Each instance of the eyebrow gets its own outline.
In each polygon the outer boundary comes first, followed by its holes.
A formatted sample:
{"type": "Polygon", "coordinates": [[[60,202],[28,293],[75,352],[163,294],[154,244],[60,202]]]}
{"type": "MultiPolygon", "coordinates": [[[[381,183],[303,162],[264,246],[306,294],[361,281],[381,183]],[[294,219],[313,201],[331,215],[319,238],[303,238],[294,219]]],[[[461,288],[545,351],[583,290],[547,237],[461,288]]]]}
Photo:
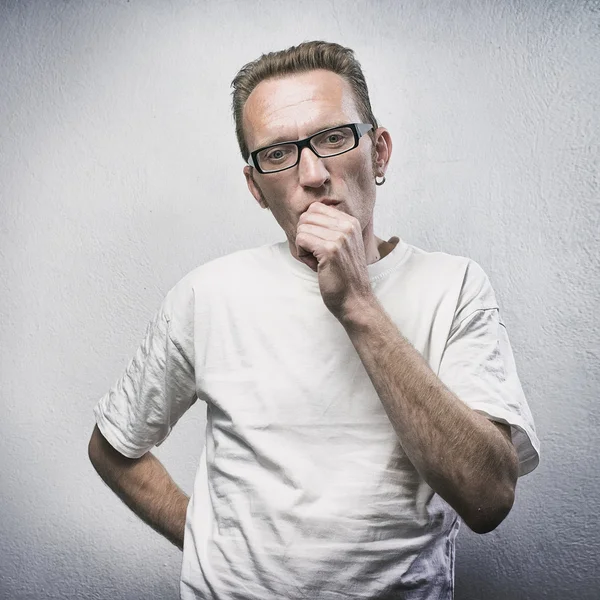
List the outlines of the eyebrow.
{"type": "MultiPolygon", "coordinates": [[[[298,141],[300,140],[292,140],[287,136],[279,136],[258,146],[257,145],[257,150],[277,144],[287,142],[298,141]]],[[[349,121],[343,120],[338,120],[329,125],[324,127],[320,127],[316,129],[306,137],[301,139],[306,139],[306,138],[326,130],[338,127],[342,125],[347,125],[349,121]]]]}

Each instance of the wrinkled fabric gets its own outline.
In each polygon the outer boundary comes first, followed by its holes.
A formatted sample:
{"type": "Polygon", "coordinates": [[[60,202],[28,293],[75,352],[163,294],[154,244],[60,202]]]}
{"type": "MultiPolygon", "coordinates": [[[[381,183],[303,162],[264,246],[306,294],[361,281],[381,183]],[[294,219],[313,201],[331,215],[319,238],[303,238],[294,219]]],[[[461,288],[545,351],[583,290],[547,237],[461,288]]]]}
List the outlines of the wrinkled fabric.
{"type": "MultiPolygon", "coordinates": [[[[290,254],[287,241],[233,253],[202,265],[181,279],[171,290],[149,324],[143,341],[121,378],[98,403],[94,411],[100,431],[118,451],[134,459],[164,441],[180,417],[198,398],[207,405],[207,422],[204,445],[187,513],[181,577],[182,600],[353,599],[449,600],[453,598],[455,539],[461,522],[456,514],[424,481],[407,458],[368,375],[344,328],[322,303],[317,274],[290,254]]],[[[539,464],[539,445],[533,420],[518,377],[508,336],[492,286],[482,268],[474,260],[439,252],[426,252],[401,240],[391,253],[367,268],[374,293],[399,330],[423,356],[438,377],[468,406],[493,420],[509,425],[519,459],[519,476],[527,474],[539,464]]]]}

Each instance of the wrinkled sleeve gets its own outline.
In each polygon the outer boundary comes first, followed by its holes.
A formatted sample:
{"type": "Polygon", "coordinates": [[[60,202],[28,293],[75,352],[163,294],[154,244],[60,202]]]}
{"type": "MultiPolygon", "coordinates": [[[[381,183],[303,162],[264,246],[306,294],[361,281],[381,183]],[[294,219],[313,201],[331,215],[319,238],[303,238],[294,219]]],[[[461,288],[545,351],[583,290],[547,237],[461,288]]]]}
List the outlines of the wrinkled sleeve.
{"type": "Polygon", "coordinates": [[[148,323],[144,338],[123,374],[107,393],[100,399],[93,411],[100,431],[110,444],[123,455],[130,458],[139,458],[154,446],[160,445],[167,437],[181,416],[192,406],[196,399],[195,382],[193,363],[180,344],[172,339],[170,315],[166,312],[164,303],[148,323]]]}
{"type": "Polygon", "coordinates": [[[535,429],[534,421],[520,382],[506,328],[503,322],[489,282],[486,277],[477,288],[482,294],[470,301],[458,312],[459,316],[449,334],[440,365],[438,375],[445,385],[472,409],[494,421],[510,425],[512,440],[519,458],[519,476],[523,476],[536,468],[539,462],[539,442],[535,429]],[[494,306],[487,308],[481,306],[480,297],[491,299],[494,306]]]}

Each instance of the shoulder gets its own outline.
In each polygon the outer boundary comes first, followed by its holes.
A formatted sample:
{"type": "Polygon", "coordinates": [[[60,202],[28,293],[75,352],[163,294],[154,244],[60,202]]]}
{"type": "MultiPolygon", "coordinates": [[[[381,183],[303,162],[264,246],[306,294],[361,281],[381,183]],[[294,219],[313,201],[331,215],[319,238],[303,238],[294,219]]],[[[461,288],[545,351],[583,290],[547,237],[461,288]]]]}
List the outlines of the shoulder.
{"type": "Polygon", "coordinates": [[[460,286],[464,292],[476,292],[489,284],[488,275],[480,264],[472,258],[462,255],[454,254],[442,251],[429,251],[407,243],[410,251],[407,267],[412,270],[417,271],[426,277],[452,281],[460,286]]]}
{"type": "Polygon", "coordinates": [[[406,267],[413,276],[422,280],[423,286],[427,289],[438,287],[444,290],[444,296],[456,303],[455,316],[460,319],[469,313],[479,309],[498,308],[496,296],[488,275],[480,263],[470,257],[441,251],[427,251],[409,244],[410,254],[406,267]]]}

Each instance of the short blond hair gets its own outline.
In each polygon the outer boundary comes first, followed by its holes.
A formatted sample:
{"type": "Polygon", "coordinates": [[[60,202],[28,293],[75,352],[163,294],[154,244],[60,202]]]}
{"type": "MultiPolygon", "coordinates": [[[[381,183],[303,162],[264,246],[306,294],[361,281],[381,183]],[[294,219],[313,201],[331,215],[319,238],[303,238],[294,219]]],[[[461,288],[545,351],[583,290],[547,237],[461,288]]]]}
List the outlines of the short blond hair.
{"type": "Polygon", "coordinates": [[[261,55],[258,59],[246,64],[237,74],[232,82],[232,109],[239,148],[244,161],[248,162],[249,152],[243,129],[243,108],[248,98],[257,85],[265,80],[318,69],[329,70],[343,77],[350,85],[354,95],[357,110],[363,122],[372,124],[373,128],[369,133],[374,143],[374,133],[378,126],[370,104],[367,84],[359,62],[354,56],[354,51],[338,44],[321,41],[310,41],[279,51],[261,55]]]}

